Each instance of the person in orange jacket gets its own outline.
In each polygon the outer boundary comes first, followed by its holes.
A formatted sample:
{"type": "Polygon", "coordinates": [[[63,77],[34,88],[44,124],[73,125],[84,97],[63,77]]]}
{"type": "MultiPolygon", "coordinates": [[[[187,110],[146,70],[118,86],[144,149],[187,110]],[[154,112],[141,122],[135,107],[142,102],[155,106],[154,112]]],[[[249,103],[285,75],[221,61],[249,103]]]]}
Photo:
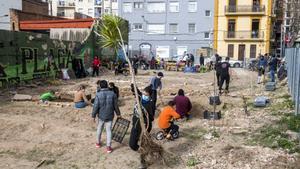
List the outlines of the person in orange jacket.
{"type": "Polygon", "coordinates": [[[166,138],[169,139],[170,139],[175,132],[179,130],[179,126],[172,123],[172,120],[175,119],[179,119],[181,117],[176,111],[176,105],[174,101],[169,101],[168,106],[165,107],[160,114],[158,120],[158,125],[160,129],[164,130],[168,134],[166,138]]]}

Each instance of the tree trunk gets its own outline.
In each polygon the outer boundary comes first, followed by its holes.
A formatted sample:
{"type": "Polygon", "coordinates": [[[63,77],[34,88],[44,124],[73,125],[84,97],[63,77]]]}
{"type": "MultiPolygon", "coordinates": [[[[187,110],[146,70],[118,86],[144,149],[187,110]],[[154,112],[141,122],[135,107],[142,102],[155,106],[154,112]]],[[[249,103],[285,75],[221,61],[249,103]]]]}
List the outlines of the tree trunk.
{"type": "Polygon", "coordinates": [[[145,130],[145,125],[142,124],[146,124],[144,119],[143,117],[141,105],[140,100],[139,102],[137,87],[136,83],[135,76],[134,72],[133,67],[129,58],[127,55],[125,48],[125,46],[121,32],[118,26],[117,25],[117,29],[119,33],[119,35],[121,39],[121,41],[120,46],[121,46],[124,53],[126,59],[128,63],[131,75],[133,85],[134,85],[135,100],[137,104],[140,117],[139,116],[140,120],[140,124],[142,131],[141,130],[140,140],[142,141],[141,137],[142,137],[146,129],[145,130]]]}

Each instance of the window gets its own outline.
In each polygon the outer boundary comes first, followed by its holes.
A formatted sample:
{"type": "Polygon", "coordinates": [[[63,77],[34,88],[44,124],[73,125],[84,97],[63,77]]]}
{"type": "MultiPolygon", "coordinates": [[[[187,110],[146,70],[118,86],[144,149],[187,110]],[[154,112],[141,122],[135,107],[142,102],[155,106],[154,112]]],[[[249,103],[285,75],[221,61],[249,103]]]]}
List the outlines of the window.
{"type": "Polygon", "coordinates": [[[95,8],[95,17],[97,18],[101,16],[101,8],[95,8]]]}
{"type": "Polygon", "coordinates": [[[78,8],[78,12],[81,13],[83,12],[83,8],[78,8]]]}
{"type": "Polygon", "coordinates": [[[188,12],[197,12],[197,2],[195,1],[189,1],[188,4],[188,12]]]}
{"type": "Polygon", "coordinates": [[[235,19],[229,19],[228,22],[228,33],[227,38],[235,38],[235,19]]]}
{"type": "Polygon", "coordinates": [[[155,34],[161,34],[165,33],[165,25],[163,24],[149,24],[148,27],[148,33],[155,34]]]}
{"type": "Polygon", "coordinates": [[[250,45],[250,58],[256,58],[256,45],[250,45]]]}
{"type": "Polygon", "coordinates": [[[158,56],[160,58],[169,58],[169,50],[170,52],[169,46],[157,46],[156,51],[156,56],[158,56]]]}
{"type": "Polygon", "coordinates": [[[210,33],[209,32],[205,32],[204,34],[204,38],[207,39],[211,38],[210,37],[210,33]]]}
{"type": "Polygon", "coordinates": [[[170,2],[169,7],[169,11],[172,12],[179,12],[179,2],[170,2]]]}
{"type": "Polygon", "coordinates": [[[88,10],[88,14],[89,16],[93,15],[93,9],[89,8],[88,10]]]}
{"type": "Polygon", "coordinates": [[[228,57],[229,57],[233,58],[234,56],[234,45],[232,44],[228,44],[228,55],[227,53],[228,57]]]}
{"type": "Polygon", "coordinates": [[[101,0],[95,0],[95,5],[101,5],[101,0]]]}
{"type": "Polygon", "coordinates": [[[186,52],[188,48],[186,47],[188,46],[177,46],[177,55],[182,56],[183,56],[184,52],[186,52]]]}
{"type": "Polygon", "coordinates": [[[136,23],[134,25],[133,23],[133,27],[132,30],[135,31],[142,31],[143,29],[143,27],[141,23],[136,23]]]}
{"type": "Polygon", "coordinates": [[[148,3],[147,6],[147,11],[151,13],[160,13],[165,12],[166,5],[164,4],[166,3],[160,2],[154,2],[152,3],[148,3]]]}
{"type": "Polygon", "coordinates": [[[289,26],[290,24],[290,20],[288,18],[286,21],[286,25],[289,26]]]}
{"type": "Polygon", "coordinates": [[[284,32],[289,32],[290,31],[289,27],[286,27],[286,31],[284,32]]]}
{"type": "Polygon", "coordinates": [[[130,3],[123,3],[123,12],[126,13],[131,13],[132,11],[132,4],[130,3]]]}
{"type": "Polygon", "coordinates": [[[195,33],[196,31],[196,25],[193,23],[189,23],[188,26],[188,32],[191,33],[195,33]]]}
{"type": "Polygon", "coordinates": [[[176,23],[171,23],[169,26],[169,32],[172,33],[178,33],[178,24],[176,23]]]}
{"type": "Polygon", "coordinates": [[[205,16],[210,17],[211,15],[211,11],[210,10],[206,10],[205,12],[205,16]]]}
{"type": "Polygon", "coordinates": [[[63,0],[59,0],[59,5],[61,6],[65,6],[65,1],[63,0]]]}
{"type": "Polygon", "coordinates": [[[57,16],[64,17],[65,16],[65,12],[63,11],[58,11],[57,14],[57,16]]]}
{"type": "Polygon", "coordinates": [[[142,9],[143,7],[143,2],[134,2],[134,8],[137,9],[142,9]]]}
{"type": "Polygon", "coordinates": [[[83,0],[78,0],[79,2],[83,2],[83,0]]]}

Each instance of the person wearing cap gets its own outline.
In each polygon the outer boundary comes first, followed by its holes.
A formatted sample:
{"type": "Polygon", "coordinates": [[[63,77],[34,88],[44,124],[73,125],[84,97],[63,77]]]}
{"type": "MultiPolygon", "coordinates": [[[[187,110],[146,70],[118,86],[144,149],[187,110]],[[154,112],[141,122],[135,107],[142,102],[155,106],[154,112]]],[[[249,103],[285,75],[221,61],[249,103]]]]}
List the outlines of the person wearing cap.
{"type": "Polygon", "coordinates": [[[152,87],[152,93],[151,97],[153,101],[154,110],[156,110],[157,94],[157,90],[159,90],[159,93],[162,88],[162,84],[161,80],[164,76],[162,72],[158,72],[157,75],[157,76],[151,78],[150,84],[152,87]]]}

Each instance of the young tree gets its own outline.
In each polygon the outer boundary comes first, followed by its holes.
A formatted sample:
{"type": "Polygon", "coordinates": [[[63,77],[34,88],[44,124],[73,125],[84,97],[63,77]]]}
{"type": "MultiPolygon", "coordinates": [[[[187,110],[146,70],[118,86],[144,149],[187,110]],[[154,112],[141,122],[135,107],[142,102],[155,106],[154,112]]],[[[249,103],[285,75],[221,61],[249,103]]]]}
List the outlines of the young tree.
{"type": "MultiPolygon", "coordinates": [[[[134,86],[135,98],[136,103],[138,108],[139,114],[142,114],[141,104],[138,97],[137,87],[136,83],[135,76],[132,64],[126,52],[125,47],[125,43],[126,43],[125,39],[127,39],[126,35],[128,34],[128,25],[125,20],[117,16],[111,15],[104,15],[101,19],[96,26],[96,30],[95,32],[101,39],[101,43],[102,47],[112,48],[116,51],[121,48],[124,54],[129,66],[131,76],[131,80],[134,86]]],[[[145,126],[145,122],[143,116],[144,115],[140,115],[140,119],[141,123],[140,123],[142,131],[140,140],[141,142],[141,147],[140,145],[142,157],[143,156],[151,155],[155,154],[159,158],[163,160],[164,160],[162,156],[163,149],[151,139],[150,135],[146,132],[145,126]]]]}

